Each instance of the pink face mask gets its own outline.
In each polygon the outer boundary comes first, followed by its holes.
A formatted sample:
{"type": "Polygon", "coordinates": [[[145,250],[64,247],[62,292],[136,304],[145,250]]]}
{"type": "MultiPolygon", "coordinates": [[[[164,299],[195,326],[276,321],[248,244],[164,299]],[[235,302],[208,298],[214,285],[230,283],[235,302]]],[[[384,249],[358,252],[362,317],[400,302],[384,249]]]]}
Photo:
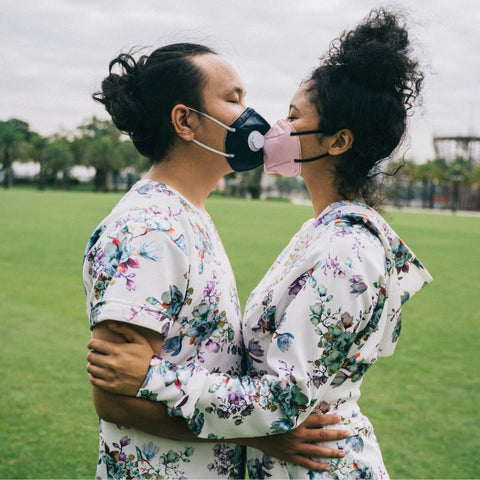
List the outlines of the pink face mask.
{"type": "Polygon", "coordinates": [[[264,136],[264,148],[263,152],[264,160],[264,171],[269,174],[273,173],[277,173],[287,177],[298,176],[301,174],[301,163],[294,162],[294,159],[301,159],[301,147],[299,137],[290,134],[295,132],[290,123],[282,119],[276,122],[264,136]]]}
{"type": "Polygon", "coordinates": [[[300,141],[298,137],[304,135],[320,133],[319,130],[311,130],[297,133],[288,121],[282,119],[277,121],[265,135],[264,140],[263,154],[264,158],[264,171],[267,173],[277,173],[287,177],[296,176],[301,175],[302,163],[313,161],[330,156],[328,152],[311,158],[302,159],[300,141]]]}

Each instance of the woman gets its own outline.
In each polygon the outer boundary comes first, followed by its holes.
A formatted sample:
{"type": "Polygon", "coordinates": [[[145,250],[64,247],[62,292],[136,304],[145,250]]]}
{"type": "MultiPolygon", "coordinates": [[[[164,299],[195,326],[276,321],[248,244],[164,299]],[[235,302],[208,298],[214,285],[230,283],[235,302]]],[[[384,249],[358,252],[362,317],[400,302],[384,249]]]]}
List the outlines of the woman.
{"type": "MultiPolygon", "coordinates": [[[[129,135],[139,151],[151,159],[152,165],[147,175],[128,192],[94,232],[87,246],[83,270],[88,312],[94,340],[124,341],[112,331],[118,322],[131,324],[144,335],[151,350],[160,353],[164,337],[170,344],[163,347],[163,354],[180,363],[199,362],[211,371],[218,367],[234,376],[244,374],[240,310],[233,273],[215,228],[204,208],[206,198],[225,173],[253,169],[264,161],[261,150],[263,135],[270,126],[254,110],[245,107],[243,85],[232,67],[207,47],[191,44],[176,44],[160,48],[136,61],[131,55],[122,54],[110,63],[110,73],[94,98],[104,105],[118,128],[129,135]]],[[[184,421],[168,417],[164,405],[108,394],[94,386],[95,405],[101,418],[99,459],[96,477],[135,478],[242,478],[245,460],[242,446],[200,441],[189,430],[184,421]]],[[[342,438],[343,432],[303,429],[276,439],[237,440],[243,444],[252,444],[288,459],[319,469],[324,467],[302,455],[337,456],[343,453],[311,445],[311,441],[342,438]]],[[[335,423],[337,419],[315,415],[305,423],[312,427],[335,423]]]]}
{"type": "MultiPolygon", "coordinates": [[[[249,358],[250,377],[211,372],[198,361],[181,367],[164,356],[175,346],[176,339],[166,339],[161,356],[155,354],[138,334],[122,326],[119,331],[131,342],[117,349],[106,342],[91,341],[90,347],[105,355],[90,354],[91,383],[107,390],[167,403],[173,415],[187,418],[192,431],[201,437],[227,438],[244,434],[265,435],[284,431],[299,425],[311,412],[338,413],[352,436],[333,445],[346,451],[344,459],[330,459],[331,472],[319,474],[319,478],[388,478],[371,423],[360,412],[357,402],[364,373],[379,357],[392,355],[400,332],[402,304],[432,279],[417,258],[373,208],[374,180],[381,162],[390,156],[404,136],[408,113],[419,93],[423,76],[411,55],[407,31],[394,14],[381,10],[372,12],[365,21],[333,42],[327,55],[293,97],[287,120],[278,122],[265,137],[265,171],[288,175],[302,174],[312,200],[316,218],[305,223],[277,259],[248,300],[243,321],[243,335],[249,358]]],[[[315,478],[315,474],[302,467],[269,459],[252,450],[248,462],[250,478],[315,478]]]]}

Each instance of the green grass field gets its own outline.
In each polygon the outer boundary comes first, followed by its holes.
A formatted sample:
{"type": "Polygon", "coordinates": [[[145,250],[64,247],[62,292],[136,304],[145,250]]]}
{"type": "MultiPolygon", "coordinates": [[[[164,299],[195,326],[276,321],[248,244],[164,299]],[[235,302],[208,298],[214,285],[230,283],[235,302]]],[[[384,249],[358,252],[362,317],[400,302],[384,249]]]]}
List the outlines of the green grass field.
{"type": "MultiPolygon", "coordinates": [[[[1,377],[0,410],[0,478],[94,478],[97,450],[97,421],[90,398],[90,389],[85,370],[89,332],[85,311],[81,272],[83,249],[91,231],[116,202],[121,194],[47,192],[16,189],[0,192],[0,214],[2,233],[0,240],[0,294],[2,337],[0,353],[1,377]]],[[[420,257],[434,277],[434,282],[405,306],[402,335],[395,355],[379,362],[365,378],[361,407],[374,424],[391,478],[479,478],[477,459],[480,448],[480,377],[478,370],[480,327],[480,303],[478,294],[480,258],[480,218],[395,212],[386,214],[388,220],[420,257]]],[[[209,210],[223,239],[236,275],[242,303],[290,237],[311,214],[311,209],[282,202],[266,202],[213,198],[209,202],[209,210]]]]}

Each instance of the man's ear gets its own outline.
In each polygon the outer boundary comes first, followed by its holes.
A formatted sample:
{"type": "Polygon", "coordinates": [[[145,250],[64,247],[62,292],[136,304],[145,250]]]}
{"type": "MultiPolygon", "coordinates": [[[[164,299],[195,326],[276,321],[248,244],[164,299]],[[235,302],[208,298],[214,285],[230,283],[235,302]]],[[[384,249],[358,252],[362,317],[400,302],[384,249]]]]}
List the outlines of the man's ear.
{"type": "Polygon", "coordinates": [[[352,146],[354,141],[354,136],[350,129],[342,129],[330,137],[331,139],[330,146],[328,152],[333,156],[342,154],[349,150],[352,146]]]}
{"type": "Polygon", "coordinates": [[[171,121],[175,131],[181,138],[187,141],[193,140],[194,136],[194,130],[198,122],[197,116],[186,106],[182,104],[178,104],[173,107],[171,114],[171,121]]]}

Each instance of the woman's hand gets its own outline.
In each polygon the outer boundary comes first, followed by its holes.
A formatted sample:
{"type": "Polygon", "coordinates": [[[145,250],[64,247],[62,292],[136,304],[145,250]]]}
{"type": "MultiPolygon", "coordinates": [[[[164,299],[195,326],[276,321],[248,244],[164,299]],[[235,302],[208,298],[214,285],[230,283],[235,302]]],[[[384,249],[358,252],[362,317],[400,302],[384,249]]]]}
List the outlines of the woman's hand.
{"type": "Polygon", "coordinates": [[[256,448],[273,457],[296,464],[313,471],[321,472],[330,470],[328,463],[323,463],[312,458],[341,458],[345,456],[344,451],[314,444],[317,442],[329,442],[346,439],[351,435],[347,430],[328,429],[323,427],[338,424],[342,419],[336,415],[311,414],[301,425],[287,433],[256,438],[246,439],[242,439],[240,443],[256,448]]]}
{"type": "Polygon", "coordinates": [[[110,322],[108,326],[111,330],[125,339],[125,343],[116,343],[98,338],[92,338],[87,345],[90,350],[87,356],[88,363],[87,368],[90,382],[95,386],[113,393],[132,396],[136,395],[143,382],[148,370],[151,358],[155,352],[147,339],[135,329],[125,324],[117,322],[110,322]]]}

